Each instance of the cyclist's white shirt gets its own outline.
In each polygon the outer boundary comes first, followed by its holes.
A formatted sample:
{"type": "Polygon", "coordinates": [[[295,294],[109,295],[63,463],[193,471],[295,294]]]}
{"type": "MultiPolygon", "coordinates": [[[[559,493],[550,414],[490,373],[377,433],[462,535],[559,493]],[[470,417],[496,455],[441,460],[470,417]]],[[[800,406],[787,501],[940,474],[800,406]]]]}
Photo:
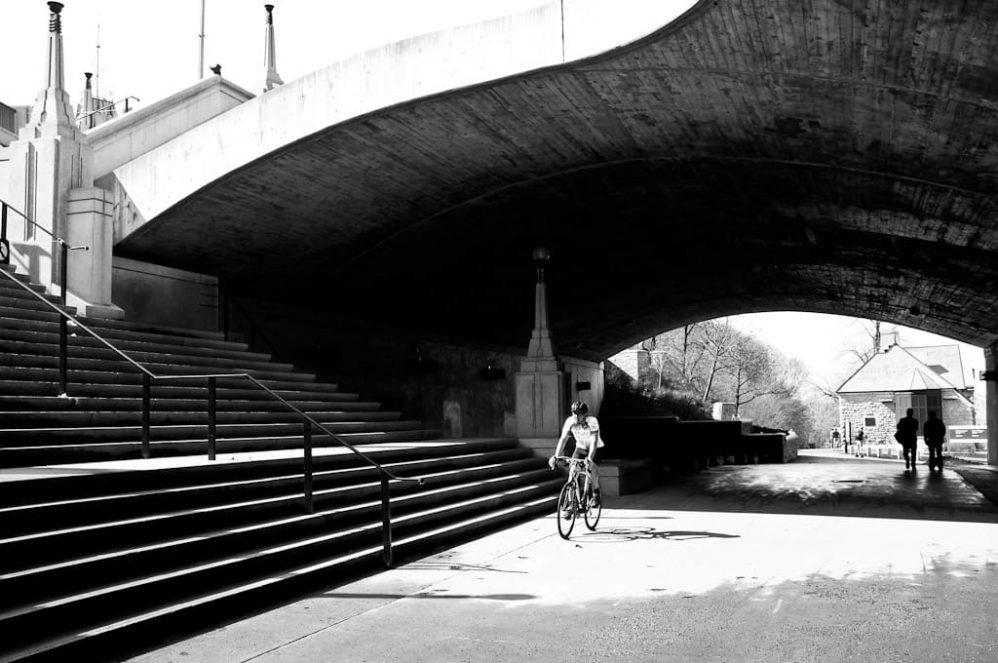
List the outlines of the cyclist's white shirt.
{"type": "Polygon", "coordinates": [[[597,418],[593,416],[586,416],[582,424],[577,423],[575,415],[568,417],[563,426],[562,433],[562,439],[569,433],[571,433],[576,442],[576,449],[587,451],[590,449],[594,439],[596,440],[596,449],[603,448],[605,445],[599,433],[599,424],[597,418]]]}

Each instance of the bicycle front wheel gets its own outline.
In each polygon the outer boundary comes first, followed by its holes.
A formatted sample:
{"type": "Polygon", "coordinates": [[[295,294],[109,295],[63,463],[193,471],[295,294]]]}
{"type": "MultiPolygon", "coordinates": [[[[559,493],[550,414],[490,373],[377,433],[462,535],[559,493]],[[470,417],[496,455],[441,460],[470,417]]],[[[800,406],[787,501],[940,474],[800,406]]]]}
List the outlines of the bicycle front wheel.
{"type": "Polygon", "coordinates": [[[592,491],[588,491],[586,499],[586,508],[584,518],[586,525],[589,530],[594,531],[600,519],[602,511],[602,501],[596,502],[592,491]]]}
{"type": "Polygon", "coordinates": [[[564,539],[568,539],[574,527],[577,516],[576,491],[574,482],[568,481],[563,487],[559,496],[558,503],[558,510],[556,515],[559,534],[564,539]]]}

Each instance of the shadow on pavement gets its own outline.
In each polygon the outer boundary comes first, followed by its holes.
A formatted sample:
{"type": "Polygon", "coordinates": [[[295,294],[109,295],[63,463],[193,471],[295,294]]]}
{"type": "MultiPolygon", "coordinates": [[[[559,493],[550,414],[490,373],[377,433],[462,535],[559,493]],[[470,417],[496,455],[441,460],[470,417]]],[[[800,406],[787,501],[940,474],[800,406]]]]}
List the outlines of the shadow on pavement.
{"type": "Polygon", "coordinates": [[[901,463],[816,456],[803,456],[790,464],[724,465],[673,478],[666,483],[643,493],[608,500],[607,506],[614,510],[705,510],[723,512],[745,512],[852,517],[998,522],[998,473],[988,469],[949,466],[942,472],[931,472],[924,465],[908,472],[901,463]]]}

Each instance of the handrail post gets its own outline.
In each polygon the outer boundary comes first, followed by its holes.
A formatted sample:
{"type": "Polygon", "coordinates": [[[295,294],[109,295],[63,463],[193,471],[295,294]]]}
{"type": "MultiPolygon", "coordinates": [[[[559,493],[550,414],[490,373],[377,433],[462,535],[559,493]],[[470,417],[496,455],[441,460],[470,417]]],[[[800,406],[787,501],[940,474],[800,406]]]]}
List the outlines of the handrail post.
{"type": "Polygon", "coordinates": [[[230,341],[229,303],[229,299],[225,292],[220,288],[219,288],[221,304],[221,325],[225,340],[230,341]]]}
{"type": "Polygon", "coordinates": [[[216,378],[211,377],[207,379],[208,415],[208,459],[214,461],[216,458],[216,430],[217,418],[216,385],[216,378]]]}
{"type": "Polygon", "coordinates": [[[142,458],[150,458],[150,417],[151,385],[151,376],[147,373],[143,373],[142,390],[142,458]]]}
{"type": "Polygon", "coordinates": [[[313,488],[312,433],[312,424],[307,418],[304,422],[303,439],[303,447],[304,499],[306,511],[310,514],[314,513],[313,488]]]}
{"type": "Polygon", "coordinates": [[[381,500],[383,548],[383,561],[386,568],[391,568],[393,564],[392,535],[391,528],[390,496],[389,481],[388,477],[383,471],[381,474],[381,500]]]}
{"type": "Polygon", "coordinates": [[[68,394],[68,326],[67,319],[63,316],[59,316],[59,362],[58,366],[59,372],[59,376],[60,394],[64,395],[68,394]]]}
{"type": "Polygon", "coordinates": [[[67,242],[63,241],[61,243],[61,292],[60,299],[63,306],[67,305],[68,283],[68,263],[69,247],[67,242]]]}
{"type": "Polygon", "coordinates": [[[7,237],[8,207],[6,202],[0,202],[0,264],[9,264],[10,260],[10,246],[7,237]]]}

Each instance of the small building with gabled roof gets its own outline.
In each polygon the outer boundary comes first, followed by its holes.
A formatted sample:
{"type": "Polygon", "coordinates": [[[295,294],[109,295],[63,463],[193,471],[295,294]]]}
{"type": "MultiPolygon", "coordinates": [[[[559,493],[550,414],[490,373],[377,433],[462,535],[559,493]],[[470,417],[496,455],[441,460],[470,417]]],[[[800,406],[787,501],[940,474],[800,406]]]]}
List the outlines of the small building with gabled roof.
{"type": "Polygon", "coordinates": [[[839,397],[840,421],[843,430],[850,431],[853,440],[860,429],[864,432],[866,442],[872,444],[893,443],[897,420],[905,415],[907,409],[912,408],[920,424],[926,421],[928,411],[935,411],[948,426],[978,424],[974,400],[974,378],[968,374],[958,345],[906,347],[894,344],[869,359],[835,391],[839,397]]]}

